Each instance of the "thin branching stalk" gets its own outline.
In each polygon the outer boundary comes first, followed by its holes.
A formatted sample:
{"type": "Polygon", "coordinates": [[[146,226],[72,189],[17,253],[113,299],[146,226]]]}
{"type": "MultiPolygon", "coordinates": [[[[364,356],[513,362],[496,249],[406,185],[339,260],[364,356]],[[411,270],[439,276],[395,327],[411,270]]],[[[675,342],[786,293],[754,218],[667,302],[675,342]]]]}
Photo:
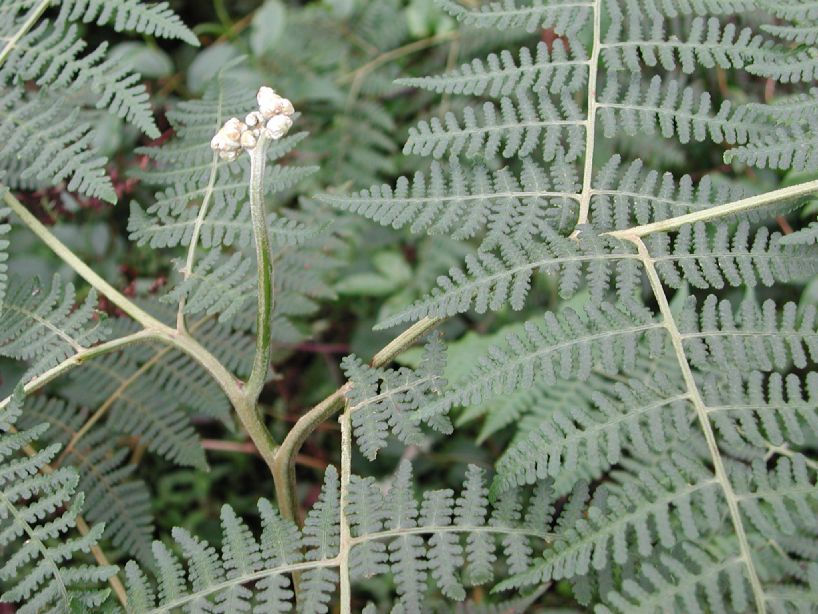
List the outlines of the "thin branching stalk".
{"type": "MultiPolygon", "coordinates": [[[[275,454],[273,470],[277,499],[282,516],[300,524],[299,504],[296,497],[295,480],[295,458],[307,438],[323,423],[343,407],[345,396],[351,384],[347,383],[310,410],[299,419],[287,435],[275,454]]],[[[419,321],[398,336],[375,355],[370,364],[377,368],[389,363],[421,337],[436,327],[445,318],[427,317],[419,321]]]]}

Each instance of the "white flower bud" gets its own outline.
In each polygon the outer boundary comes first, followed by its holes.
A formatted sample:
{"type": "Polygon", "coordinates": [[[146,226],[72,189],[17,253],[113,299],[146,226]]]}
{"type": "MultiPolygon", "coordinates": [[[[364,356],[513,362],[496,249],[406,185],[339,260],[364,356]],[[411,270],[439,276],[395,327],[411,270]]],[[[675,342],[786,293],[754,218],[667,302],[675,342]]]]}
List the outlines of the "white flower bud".
{"type": "Polygon", "coordinates": [[[221,130],[225,142],[233,146],[238,146],[239,144],[242,132],[248,127],[238,119],[234,117],[227,121],[221,130]]]}
{"type": "Polygon", "coordinates": [[[235,150],[223,151],[225,150],[219,152],[219,156],[224,160],[229,161],[233,161],[238,158],[239,152],[235,150]]]}
{"type": "Polygon", "coordinates": [[[279,104],[279,113],[285,115],[290,116],[294,114],[294,108],[290,100],[285,98],[281,98],[279,104]]]}
{"type": "Polygon", "coordinates": [[[278,113],[278,109],[281,98],[273,89],[265,86],[260,88],[257,94],[257,100],[260,113],[267,119],[278,113]]]}
{"type": "Polygon", "coordinates": [[[254,127],[262,125],[264,122],[264,116],[260,112],[256,111],[252,111],[245,117],[245,122],[248,127],[254,127]]]}
{"type": "Polygon", "coordinates": [[[286,135],[292,125],[292,121],[287,115],[275,115],[266,123],[266,128],[269,138],[275,139],[279,139],[286,135]]]}
{"type": "Polygon", "coordinates": [[[252,130],[248,130],[242,133],[240,142],[243,147],[248,148],[254,148],[258,140],[252,130]]]}

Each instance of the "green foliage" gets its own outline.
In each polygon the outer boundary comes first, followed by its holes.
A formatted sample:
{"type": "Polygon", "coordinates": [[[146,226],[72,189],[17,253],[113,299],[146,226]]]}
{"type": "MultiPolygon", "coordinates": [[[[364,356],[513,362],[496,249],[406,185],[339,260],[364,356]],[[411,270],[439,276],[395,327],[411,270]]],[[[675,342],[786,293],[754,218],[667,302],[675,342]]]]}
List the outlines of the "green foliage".
{"type": "MultiPolygon", "coordinates": [[[[167,4],[120,0],[0,1],[0,337],[4,386],[20,384],[0,405],[0,533],[2,597],[28,611],[388,612],[544,612],[551,603],[598,612],[812,612],[818,587],[818,465],[818,328],[814,278],[818,270],[815,212],[816,130],[818,13],[810,3],[766,0],[457,0],[266,2],[252,15],[234,16],[235,4],[217,2],[195,31],[209,47],[199,54],[176,50],[169,41],[200,42],[167,4]],[[261,153],[246,141],[234,159],[214,151],[210,141],[230,117],[252,119],[258,85],[270,85],[293,100],[295,129],[261,153]],[[166,536],[155,534],[167,501],[151,496],[155,476],[176,471],[175,465],[230,476],[224,497],[210,476],[202,499],[180,495],[197,512],[166,536]],[[78,228],[119,195],[129,208],[101,224],[105,231],[125,226],[136,247],[127,254],[117,235],[107,241],[101,277],[75,253],[81,240],[50,224],[71,216],[78,228]],[[188,70],[146,86],[126,53],[98,43],[98,25],[143,36],[145,48],[188,70]],[[6,219],[30,228],[67,266],[46,289],[32,273],[56,269],[6,219]],[[389,364],[434,325],[444,329],[396,365],[389,364]],[[274,473],[277,505],[256,496],[274,473]],[[125,596],[107,560],[122,562],[125,596]],[[384,328],[415,322],[390,342],[384,328]],[[343,406],[339,433],[324,421],[343,406]],[[324,483],[300,483],[320,466],[324,483]],[[103,148],[128,170],[109,169],[103,148]],[[79,287],[69,268],[92,287],[79,287]]],[[[185,14],[207,15],[211,7],[180,5],[185,14]]]]}
{"type": "Polygon", "coordinates": [[[95,587],[116,572],[116,568],[83,564],[84,554],[95,546],[103,530],[103,525],[97,525],[84,535],[74,536],[78,514],[83,506],[83,494],[77,493],[78,475],[73,469],[44,470],[60,449],[58,445],[52,445],[37,451],[31,447],[48,427],[46,423],[27,430],[18,431],[13,427],[20,415],[22,394],[19,390],[0,414],[0,546],[5,554],[0,572],[5,591],[0,598],[6,602],[22,602],[21,612],[35,612],[48,610],[68,612],[75,608],[90,609],[100,607],[108,592],[95,587]]]}

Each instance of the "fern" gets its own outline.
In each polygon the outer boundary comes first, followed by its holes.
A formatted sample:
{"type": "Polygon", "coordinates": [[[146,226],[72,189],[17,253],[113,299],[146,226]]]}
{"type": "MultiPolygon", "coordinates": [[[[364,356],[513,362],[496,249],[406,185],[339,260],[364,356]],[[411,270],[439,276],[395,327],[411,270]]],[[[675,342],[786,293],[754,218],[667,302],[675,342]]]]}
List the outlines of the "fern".
{"type": "Polygon", "coordinates": [[[25,360],[31,363],[23,378],[29,378],[42,373],[62,360],[107,337],[108,331],[104,325],[91,322],[96,304],[96,293],[92,291],[81,306],[75,312],[75,290],[72,284],[65,284],[55,275],[49,291],[36,280],[26,282],[15,280],[4,304],[0,322],[3,333],[0,339],[0,354],[19,360],[25,360]]]}
{"type": "Polygon", "coordinates": [[[93,104],[98,109],[106,109],[132,123],[153,138],[160,136],[152,115],[146,90],[128,64],[106,56],[107,47],[104,43],[88,54],[81,55],[87,44],[77,36],[77,22],[112,23],[117,31],[126,30],[170,38],[178,38],[198,46],[196,37],[168,7],[167,3],[144,4],[134,0],[117,0],[113,2],[86,0],[62,2],[56,19],[39,18],[51,2],[43,0],[38,3],[4,3],[0,34],[6,42],[0,50],[0,136],[4,144],[0,151],[0,168],[10,175],[3,180],[14,179],[19,161],[25,167],[12,187],[25,185],[32,180],[57,184],[67,180],[67,189],[112,202],[116,202],[116,194],[105,172],[105,159],[95,153],[94,122],[85,111],[86,104],[93,104]],[[40,90],[35,94],[27,94],[23,85],[25,81],[34,81],[40,90]]]}
{"type": "Polygon", "coordinates": [[[138,75],[133,73],[126,67],[117,65],[115,61],[105,59],[107,44],[103,43],[88,55],[78,57],[85,47],[85,42],[78,38],[76,25],[65,28],[44,23],[24,37],[18,46],[13,49],[0,69],[0,83],[35,81],[40,88],[62,88],[77,96],[94,96],[96,109],[106,108],[136,126],[151,138],[157,138],[161,135],[154,121],[148,95],[141,83],[138,75]]]}
{"type": "Polygon", "coordinates": [[[540,29],[552,29],[560,35],[574,35],[585,25],[591,14],[592,2],[569,2],[562,0],[552,3],[536,0],[530,5],[519,5],[513,0],[505,0],[488,3],[476,11],[469,11],[452,0],[440,0],[440,5],[461,22],[483,28],[495,28],[501,30],[513,28],[522,28],[530,32],[540,29]]]}
{"type": "MultiPolygon", "coordinates": [[[[84,494],[84,515],[89,522],[106,526],[101,539],[111,541],[115,547],[146,564],[150,559],[150,545],[154,527],[149,490],[143,481],[135,477],[136,466],[128,463],[129,449],[117,445],[115,434],[103,427],[97,427],[67,453],[61,465],[75,468],[79,475],[78,490],[84,494]]],[[[89,412],[57,398],[38,396],[26,401],[23,414],[18,421],[19,426],[34,428],[47,422],[51,427],[40,437],[51,443],[65,447],[87,420],[89,412]]]]}
{"type": "MultiPolygon", "coordinates": [[[[504,341],[465,359],[462,371],[441,394],[427,395],[412,416],[416,426],[464,406],[461,422],[486,414],[485,436],[504,426],[518,434],[498,465],[492,492],[498,502],[517,489],[534,487],[547,493],[536,509],[555,539],[542,555],[516,566],[497,591],[569,578],[578,602],[605,611],[808,611],[805,565],[814,560],[815,466],[802,456],[814,440],[815,313],[810,304],[775,306],[760,287],[796,283],[816,272],[811,229],[785,238],[766,227],[772,216],[803,204],[786,197],[812,193],[809,182],[770,197],[724,176],[675,177],[628,155],[656,161],[666,159],[648,152],[665,147],[685,161],[696,143],[710,142],[725,150],[725,161],[783,170],[812,171],[816,167],[814,91],[767,104],[715,99],[695,80],[702,70],[717,67],[794,83],[813,78],[814,53],[803,46],[813,39],[814,11],[803,3],[686,1],[544,3],[490,2],[473,9],[448,0],[439,3],[466,25],[501,30],[547,28],[563,39],[554,52],[505,51],[438,76],[400,81],[433,92],[496,99],[418,122],[403,151],[433,159],[430,171],[356,193],[324,195],[323,201],[392,227],[473,240],[477,250],[439,279],[430,294],[382,322],[382,326],[491,311],[506,319],[507,309],[538,308],[530,290],[538,271],[554,275],[541,285],[582,308],[547,306],[545,319],[512,326],[504,341]]],[[[351,377],[368,399],[379,396],[377,373],[367,369],[351,377]]],[[[383,413],[371,421],[364,446],[382,447],[387,432],[383,413]]]]}
{"type": "Polygon", "coordinates": [[[182,22],[180,18],[169,8],[167,2],[146,4],[133,0],[116,0],[112,2],[104,2],[100,0],[60,0],[60,13],[58,21],[81,21],[85,23],[112,24],[116,31],[132,31],[160,37],[179,39],[198,47],[198,39],[182,22]]]}
{"type": "MultiPolygon", "coordinates": [[[[360,450],[370,460],[374,460],[377,452],[387,444],[387,435],[390,431],[404,444],[419,443],[421,432],[412,419],[414,412],[445,387],[445,381],[440,374],[445,362],[444,349],[440,340],[432,339],[427,344],[419,366],[415,371],[404,368],[397,370],[374,369],[365,365],[355,355],[345,358],[342,365],[351,385],[351,390],[347,397],[349,401],[352,425],[360,450]]],[[[436,429],[448,433],[453,429],[446,418],[431,425],[436,429]]]]}
{"type": "Polygon", "coordinates": [[[346,507],[340,508],[339,475],[333,466],[327,470],[319,499],[306,517],[303,531],[281,516],[265,498],[257,502],[262,530],[259,540],[228,505],[220,510],[223,535],[221,552],[181,528],[172,532],[181,557],[160,542],[154,542],[153,551],[159,576],[158,588],[138,565],[130,561],[126,567],[129,609],[141,612],[169,611],[175,608],[205,607],[216,612],[246,611],[252,607],[273,611],[289,611],[294,594],[289,575],[300,571],[298,610],[305,612],[328,611],[327,603],[338,582],[337,566],[349,563],[355,580],[378,573],[392,573],[400,603],[406,612],[423,612],[428,577],[456,599],[464,597],[461,569],[470,583],[484,583],[491,579],[498,546],[495,536],[504,538],[504,558],[530,556],[532,544],[550,538],[542,531],[534,507],[541,502],[532,497],[530,512],[524,516],[521,504],[490,509],[481,469],[470,467],[461,493],[456,498],[452,490],[427,491],[419,505],[413,492],[411,465],[403,463],[386,494],[382,493],[371,478],[349,477],[346,507]],[[348,540],[340,541],[341,514],[347,519],[350,532],[348,540]]]}
{"type": "Polygon", "coordinates": [[[632,136],[639,132],[651,135],[658,133],[664,138],[677,137],[681,143],[711,139],[714,143],[742,144],[766,131],[762,125],[750,123],[748,114],[741,108],[734,110],[729,102],[724,102],[716,113],[712,113],[710,95],[706,93],[696,94],[692,87],[682,87],[677,80],[664,81],[658,76],[653,77],[646,88],[642,85],[640,76],[632,77],[626,90],[615,77],[610,79],[600,97],[600,120],[606,137],[611,138],[620,131],[632,136]]]}
{"type": "Polygon", "coordinates": [[[0,412],[0,462],[2,466],[0,473],[0,546],[4,551],[4,562],[0,570],[0,576],[5,584],[5,591],[0,598],[4,602],[23,602],[19,612],[56,611],[69,611],[73,608],[93,609],[101,606],[108,593],[98,586],[116,572],[116,568],[81,564],[84,552],[95,546],[103,530],[103,525],[98,525],[79,538],[73,535],[79,512],[83,504],[83,495],[76,493],[78,477],[72,469],[48,470],[48,465],[60,448],[56,444],[35,452],[31,447],[48,427],[45,423],[27,430],[17,431],[14,426],[21,412],[21,392],[0,412]]]}
{"type": "Polygon", "coordinates": [[[558,94],[564,89],[574,92],[585,84],[587,72],[585,66],[587,62],[584,49],[578,45],[557,40],[551,49],[543,42],[537,44],[535,55],[526,47],[520,48],[518,61],[506,50],[498,54],[490,54],[484,61],[477,59],[441,76],[399,79],[397,84],[426,89],[434,92],[494,97],[511,96],[517,90],[547,91],[552,94],[558,94]]]}
{"type": "Polygon", "coordinates": [[[0,138],[3,144],[0,150],[0,161],[15,157],[25,162],[26,168],[20,178],[58,183],[68,178],[67,189],[74,190],[112,202],[117,199],[110,181],[104,174],[104,159],[96,155],[90,150],[94,134],[89,123],[81,120],[78,110],[72,110],[66,113],[61,101],[53,101],[41,95],[25,100],[19,90],[0,88],[0,138]]]}
{"type": "Polygon", "coordinates": [[[675,33],[667,32],[669,24],[657,14],[652,20],[647,19],[636,9],[629,12],[626,26],[625,15],[619,11],[617,3],[610,3],[612,21],[601,47],[602,56],[607,68],[611,70],[626,69],[639,74],[645,66],[652,67],[659,65],[665,70],[672,71],[679,67],[684,74],[691,74],[700,66],[706,68],[743,68],[746,64],[764,61],[765,55],[769,53],[762,37],[748,28],[738,31],[734,24],[722,25],[716,16],[706,20],[699,16],[691,21],[682,40],[675,33]]]}
{"type": "Polygon", "coordinates": [[[437,118],[421,122],[409,131],[409,137],[403,150],[405,154],[431,155],[438,159],[446,154],[457,155],[461,153],[468,157],[482,156],[489,157],[499,154],[506,158],[528,155],[541,144],[546,160],[550,160],[557,145],[566,133],[568,146],[565,156],[568,160],[574,160],[580,154],[583,136],[581,112],[566,89],[555,103],[547,93],[539,92],[531,98],[524,89],[517,91],[515,97],[503,97],[497,106],[489,102],[484,103],[479,113],[469,106],[465,110],[461,121],[452,113],[447,113],[442,122],[437,118]]]}
{"type": "Polygon", "coordinates": [[[241,254],[237,253],[219,263],[219,251],[212,251],[196,265],[195,270],[190,272],[188,276],[168,294],[162,297],[164,302],[176,303],[185,298],[185,313],[192,314],[219,315],[220,320],[227,321],[242,308],[248,296],[248,291],[254,291],[253,282],[245,277],[253,263],[242,258],[241,254]]]}

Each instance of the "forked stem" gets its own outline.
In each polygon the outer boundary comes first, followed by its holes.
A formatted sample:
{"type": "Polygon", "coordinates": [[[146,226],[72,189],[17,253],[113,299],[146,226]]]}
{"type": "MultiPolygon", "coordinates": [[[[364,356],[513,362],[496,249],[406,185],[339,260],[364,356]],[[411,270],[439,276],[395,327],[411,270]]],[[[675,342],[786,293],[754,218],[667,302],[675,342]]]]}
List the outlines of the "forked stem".
{"type": "MultiPolygon", "coordinates": [[[[295,459],[303,444],[316,428],[343,407],[346,393],[351,385],[347,383],[310,410],[299,419],[287,435],[275,454],[273,469],[277,500],[282,516],[292,521],[300,524],[299,504],[296,496],[295,459]]],[[[433,317],[426,317],[416,323],[398,336],[375,355],[370,363],[374,367],[381,367],[389,363],[421,337],[436,327],[445,318],[433,317]]]]}

